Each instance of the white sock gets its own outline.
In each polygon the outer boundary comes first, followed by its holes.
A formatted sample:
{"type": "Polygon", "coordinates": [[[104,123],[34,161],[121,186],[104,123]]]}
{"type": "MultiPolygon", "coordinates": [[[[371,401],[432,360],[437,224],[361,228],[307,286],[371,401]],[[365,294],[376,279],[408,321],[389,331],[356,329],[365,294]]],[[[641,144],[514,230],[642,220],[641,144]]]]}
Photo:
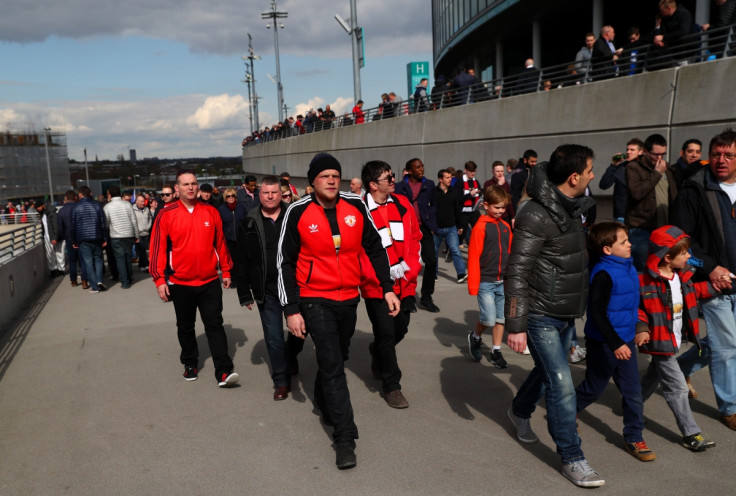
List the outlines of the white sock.
{"type": "Polygon", "coordinates": [[[493,351],[498,350],[502,349],[500,345],[493,345],[492,349],[493,351]]]}

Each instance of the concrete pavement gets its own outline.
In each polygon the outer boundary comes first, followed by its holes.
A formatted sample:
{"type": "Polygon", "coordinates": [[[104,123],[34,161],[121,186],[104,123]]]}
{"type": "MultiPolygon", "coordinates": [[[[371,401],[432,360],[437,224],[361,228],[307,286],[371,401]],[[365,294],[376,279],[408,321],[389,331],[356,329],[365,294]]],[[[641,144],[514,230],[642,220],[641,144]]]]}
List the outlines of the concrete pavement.
{"type": "MultiPolygon", "coordinates": [[[[468,360],[466,334],[478,317],[476,299],[467,295],[466,286],[456,284],[452,265],[441,261],[435,300],[442,313],[413,313],[409,334],[396,350],[403,373],[402,387],[411,407],[397,411],[386,406],[369,366],[370,325],[362,305],[347,367],[348,381],[360,436],[357,445],[358,467],[347,471],[336,470],[329,428],[322,425],[311,402],[316,365],[310,340],[300,358],[300,370],[288,400],[274,403],[265,345],[257,311],[239,307],[235,290],[224,291],[224,315],[231,351],[240,380],[239,388],[218,389],[207,344],[198,321],[201,374],[195,383],[183,380],[172,305],[159,301],[150,277],[140,275],[129,291],[114,283],[107,292],[94,295],[69,285],[68,278],[55,279],[0,340],[0,495],[16,495],[303,494],[560,495],[581,491],[559,474],[560,462],[546,427],[543,401],[531,422],[541,441],[533,446],[519,443],[506,415],[508,405],[532,366],[532,359],[502,348],[510,366],[502,371],[491,367],[486,349],[481,364],[468,360]]],[[[612,383],[600,401],[580,415],[580,430],[587,459],[607,479],[599,494],[732,494],[736,435],[719,422],[708,372],[700,372],[692,379],[701,396],[690,403],[705,436],[717,441],[717,447],[704,453],[692,453],[681,447],[675,420],[659,393],[645,403],[645,438],[659,459],[642,464],[623,451],[621,409],[617,391],[612,383]]],[[[573,365],[575,383],[583,379],[585,365],[573,365]]],[[[644,369],[648,358],[640,356],[640,367],[644,369]]]]}

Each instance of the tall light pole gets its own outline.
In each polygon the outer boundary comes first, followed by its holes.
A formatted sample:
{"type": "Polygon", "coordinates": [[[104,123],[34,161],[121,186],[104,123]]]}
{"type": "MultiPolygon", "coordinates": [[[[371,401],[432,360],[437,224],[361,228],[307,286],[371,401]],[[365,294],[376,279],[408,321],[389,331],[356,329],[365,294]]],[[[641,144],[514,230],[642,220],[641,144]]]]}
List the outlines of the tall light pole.
{"type": "Polygon", "coordinates": [[[360,70],[364,65],[364,61],[361,48],[363,37],[363,32],[362,28],[358,26],[356,0],[351,0],[351,16],[349,20],[349,24],[338,15],[334,15],[336,20],[351,37],[353,62],[354,96],[355,102],[362,99],[361,87],[360,70]]]}
{"type": "Polygon", "coordinates": [[[248,34],[249,45],[248,54],[249,55],[241,57],[242,60],[250,60],[250,73],[246,72],[246,80],[250,80],[249,89],[249,93],[252,88],[252,96],[249,96],[250,100],[249,102],[254,121],[251,124],[251,133],[253,130],[253,124],[255,125],[255,129],[257,132],[260,128],[258,110],[258,98],[255,85],[256,80],[255,80],[253,60],[261,60],[261,56],[255,55],[252,45],[252,36],[248,34]]]}
{"type": "Polygon", "coordinates": [[[54,198],[54,192],[52,182],[52,175],[51,170],[50,157],[48,147],[50,136],[49,137],[50,128],[46,127],[44,128],[45,136],[45,149],[47,168],[49,186],[50,198],[50,202],[53,206],[54,198]]]}
{"type": "Polygon", "coordinates": [[[249,118],[250,130],[251,136],[253,133],[253,111],[251,91],[251,83],[252,77],[251,73],[246,70],[245,75],[245,79],[241,80],[241,82],[246,83],[248,88],[248,96],[249,118]]]}
{"type": "Polygon", "coordinates": [[[84,155],[86,179],[86,184],[88,187],[90,183],[89,180],[89,175],[87,157],[87,151],[85,147],[84,150],[84,155]]]}
{"type": "MultiPolygon", "coordinates": [[[[283,122],[284,118],[283,113],[284,100],[283,95],[283,87],[281,82],[278,39],[278,27],[284,28],[284,24],[279,22],[277,19],[282,19],[287,18],[288,13],[277,11],[276,0],[271,0],[271,11],[263,12],[261,15],[262,19],[269,19],[273,25],[274,31],[275,54],[278,102],[278,108],[279,122],[283,122]]],[[[271,28],[271,24],[267,24],[267,28],[271,28]]]]}

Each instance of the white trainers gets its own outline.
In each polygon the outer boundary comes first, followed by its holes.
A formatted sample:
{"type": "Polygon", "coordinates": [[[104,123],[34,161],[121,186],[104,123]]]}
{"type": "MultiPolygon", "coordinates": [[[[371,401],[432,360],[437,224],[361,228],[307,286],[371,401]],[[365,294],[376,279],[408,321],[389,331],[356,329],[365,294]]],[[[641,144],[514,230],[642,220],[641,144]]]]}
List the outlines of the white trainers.
{"type": "Polygon", "coordinates": [[[531,428],[530,423],[530,419],[521,418],[515,415],[511,406],[510,406],[507,413],[510,420],[511,420],[517,431],[517,437],[519,441],[528,444],[537,443],[538,438],[531,428]]]}
{"type": "Polygon", "coordinates": [[[586,358],[586,349],[580,346],[572,347],[569,357],[569,363],[578,363],[586,358]]]}
{"type": "Polygon", "coordinates": [[[522,354],[525,355],[530,355],[530,351],[528,345],[527,345],[523,351],[522,354]]]}
{"type": "Polygon", "coordinates": [[[605,480],[596,472],[591,468],[586,459],[582,459],[571,463],[563,465],[561,473],[574,484],[580,487],[597,487],[605,485],[605,480]]]}

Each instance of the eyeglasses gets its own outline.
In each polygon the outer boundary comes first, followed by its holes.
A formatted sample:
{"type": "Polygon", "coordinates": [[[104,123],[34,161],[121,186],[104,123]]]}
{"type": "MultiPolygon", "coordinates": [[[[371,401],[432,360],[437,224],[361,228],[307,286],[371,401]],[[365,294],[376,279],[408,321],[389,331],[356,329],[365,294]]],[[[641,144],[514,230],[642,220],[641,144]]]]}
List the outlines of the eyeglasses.
{"type": "Polygon", "coordinates": [[[386,181],[389,183],[389,184],[394,182],[395,180],[395,175],[396,174],[392,173],[390,175],[382,179],[377,179],[377,182],[386,181]]]}
{"type": "Polygon", "coordinates": [[[722,158],[726,161],[731,161],[735,159],[736,157],[736,153],[714,153],[713,152],[709,153],[709,155],[712,160],[717,160],[722,158]]]}
{"type": "Polygon", "coordinates": [[[650,151],[646,150],[645,150],[647,154],[648,154],[654,157],[664,158],[664,156],[666,155],[666,151],[665,153],[654,153],[650,151]]]}
{"type": "Polygon", "coordinates": [[[236,198],[236,195],[231,194],[229,195],[225,195],[225,198],[236,198]]]}

